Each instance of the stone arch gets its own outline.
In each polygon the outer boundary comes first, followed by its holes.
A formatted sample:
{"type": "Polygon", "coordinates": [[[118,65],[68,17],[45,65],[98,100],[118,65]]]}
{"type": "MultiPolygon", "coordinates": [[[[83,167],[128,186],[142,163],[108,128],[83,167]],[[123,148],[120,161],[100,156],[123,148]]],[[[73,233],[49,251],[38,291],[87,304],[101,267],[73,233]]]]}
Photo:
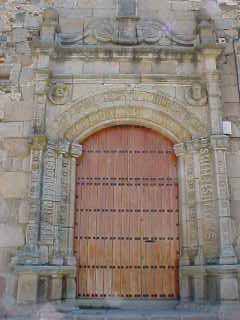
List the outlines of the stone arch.
{"type": "Polygon", "coordinates": [[[176,143],[186,141],[191,139],[205,136],[207,133],[207,128],[201,121],[182,104],[163,93],[152,90],[145,91],[142,89],[132,89],[126,88],[126,90],[122,89],[118,90],[110,90],[76,101],[54,121],[54,125],[51,129],[56,137],[62,139],[66,139],[70,141],[80,142],[97,131],[110,126],[128,124],[144,126],[158,131],[176,143]]]}

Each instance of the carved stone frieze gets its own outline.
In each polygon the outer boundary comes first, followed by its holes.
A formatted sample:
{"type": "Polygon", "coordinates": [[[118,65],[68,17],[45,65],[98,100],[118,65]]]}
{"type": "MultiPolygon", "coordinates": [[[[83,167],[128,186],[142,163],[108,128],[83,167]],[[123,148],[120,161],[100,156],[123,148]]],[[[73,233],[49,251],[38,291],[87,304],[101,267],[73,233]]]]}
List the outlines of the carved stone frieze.
{"type": "Polygon", "coordinates": [[[87,38],[91,36],[95,37],[96,41],[103,43],[123,44],[134,45],[147,44],[170,45],[172,44],[177,46],[190,47],[194,47],[194,39],[186,39],[178,37],[171,31],[167,25],[156,19],[139,19],[136,17],[118,17],[113,19],[109,18],[98,19],[92,22],[91,21],[82,34],[74,34],[72,35],[59,33],[56,38],[57,45],[61,47],[74,47],[82,45],[83,41],[88,42],[87,38]]]}

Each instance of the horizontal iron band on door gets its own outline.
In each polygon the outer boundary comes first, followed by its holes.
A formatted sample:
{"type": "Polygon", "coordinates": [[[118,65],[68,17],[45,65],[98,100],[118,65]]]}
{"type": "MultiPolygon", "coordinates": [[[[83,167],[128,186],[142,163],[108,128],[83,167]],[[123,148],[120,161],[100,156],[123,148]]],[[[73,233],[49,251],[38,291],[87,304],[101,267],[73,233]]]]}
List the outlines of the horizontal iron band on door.
{"type": "Polygon", "coordinates": [[[119,187],[123,186],[132,187],[140,186],[149,187],[164,187],[162,186],[170,187],[170,186],[174,187],[178,185],[179,184],[174,183],[170,184],[171,183],[118,183],[110,182],[112,183],[102,182],[93,182],[95,183],[89,182],[77,182],[77,185],[82,186],[80,187],[87,186],[115,186],[119,187]]]}
{"type": "Polygon", "coordinates": [[[150,266],[146,265],[140,266],[139,265],[135,266],[118,266],[120,265],[116,266],[116,265],[109,266],[103,265],[105,266],[95,265],[79,265],[79,268],[82,269],[156,269],[173,270],[177,270],[180,268],[177,266],[171,266],[173,265],[167,266],[162,265],[158,266],[150,266]]]}
{"type": "Polygon", "coordinates": [[[98,181],[96,182],[103,181],[107,181],[112,180],[115,182],[119,180],[119,181],[132,182],[140,182],[141,180],[145,182],[149,181],[154,182],[158,182],[158,181],[162,182],[165,181],[170,182],[168,181],[173,181],[177,182],[177,178],[168,177],[109,177],[103,176],[105,177],[78,177],[77,180],[90,181],[98,181]]]}
{"type": "Polygon", "coordinates": [[[122,149],[109,150],[103,149],[104,150],[94,149],[84,149],[83,147],[83,153],[88,153],[101,154],[105,153],[109,154],[114,154],[118,153],[123,154],[174,154],[174,152],[172,149],[168,150],[144,150],[122,149]]]}
{"type": "Polygon", "coordinates": [[[86,212],[90,213],[92,212],[94,213],[99,212],[103,212],[120,213],[177,213],[180,211],[177,209],[138,209],[113,209],[99,208],[95,209],[87,208],[77,208],[76,211],[79,212],[86,212]]]}
{"type": "Polygon", "coordinates": [[[79,237],[75,237],[75,240],[133,240],[142,241],[140,240],[147,241],[158,241],[175,240],[179,240],[179,237],[150,237],[152,238],[146,237],[125,237],[117,236],[119,237],[110,236],[112,237],[98,236],[91,236],[93,237],[87,236],[81,236],[79,237]]]}
{"type": "Polygon", "coordinates": [[[125,298],[123,297],[132,298],[139,298],[143,297],[144,298],[148,297],[157,298],[173,298],[177,296],[173,294],[167,294],[169,295],[163,294],[128,294],[124,294],[126,295],[121,294],[117,295],[118,294],[100,294],[92,293],[90,294],[78,294],[78,297],[99,297],[103,298],[108,297],[120,297],[125,298]]]}

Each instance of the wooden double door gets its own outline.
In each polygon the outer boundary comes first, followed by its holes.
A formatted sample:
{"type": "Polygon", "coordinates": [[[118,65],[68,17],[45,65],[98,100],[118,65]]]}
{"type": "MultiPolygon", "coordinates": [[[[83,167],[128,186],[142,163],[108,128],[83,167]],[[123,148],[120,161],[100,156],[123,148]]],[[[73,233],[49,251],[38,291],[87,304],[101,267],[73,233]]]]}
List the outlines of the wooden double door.
{"type": "Polygon", "coordinates": [[[128,126],[118,126],[102,130],[86,140],[83,146],[83,156],[77,160],[76,203],[74,242],[75,255],[77,259],[77,296],[82,297],[96,298],[113,297],[130,298],[177,299],[179,294],[178,278],[179,266],[179,226],[178,193],[176,159],[171,141],[157,133],[147,128],[128,126]]]}

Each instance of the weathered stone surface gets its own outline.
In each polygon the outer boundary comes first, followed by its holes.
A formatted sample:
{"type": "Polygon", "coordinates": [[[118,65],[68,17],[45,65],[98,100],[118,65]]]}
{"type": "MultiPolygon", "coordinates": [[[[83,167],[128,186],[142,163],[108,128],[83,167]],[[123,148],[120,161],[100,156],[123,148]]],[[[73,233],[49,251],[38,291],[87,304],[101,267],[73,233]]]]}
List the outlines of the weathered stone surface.
{"type": "Polygon", "coordinates": [[[28,193],[29,175],[30,174],[19,172],[1,172],[0,175],[0,195],[5,198],[20,198],[22,199],[26,197],[28,193]]]}
{"type": "Polygon", "coordinates": [[[24,234],[23,230],[20,226],[16,225],[0,224],[0,247],[15,247],[22,246],[24,243],[24,234]]]}
{"type": "Polygon", "coordinates": [[[0,302],[1,300],[1,299],[3,296],[5,292],[6,286],[6,282],[4,278],[5,277],[0,276],[0,302]]]}
{"type": "Polygon", "coordinates": [[[19,274],[18,284],[17,295],[17,299],[18,303],[26,304],[27,303],[36,303],[37,301],[37,287],[38,275],[36,274],[26,273],[28,274],[19,274]]]}

